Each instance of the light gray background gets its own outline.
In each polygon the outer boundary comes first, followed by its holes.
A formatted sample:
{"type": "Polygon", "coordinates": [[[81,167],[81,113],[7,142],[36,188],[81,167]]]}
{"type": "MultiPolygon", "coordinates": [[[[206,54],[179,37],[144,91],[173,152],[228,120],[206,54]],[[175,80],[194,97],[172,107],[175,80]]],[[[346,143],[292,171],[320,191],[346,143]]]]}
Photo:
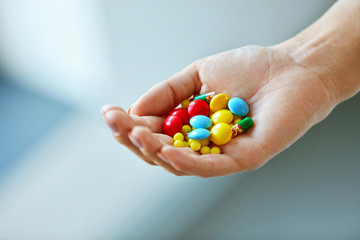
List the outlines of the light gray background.
{"type": "MultiPolygon", "coordinates": [[[[358,239],[360,235],[360,156],[359,95],[339,105],[327,119],[313,128],[290,148],[277,156],[259,170],[248,173],[209,179],[172,176],[161,169],[144,164],[126,149],[113,140],[98,111],[103,104],[111,103],[127,107],[151,86],[175,73],[196,59],[219,52],[249,44],[272,45],[287,39],[303,29],[315,20],[332,5],[334,1],[284,1],[229,1],[85,1],[61,0],[49,2],[40,0],[27,1],[28,8],[20,8],[22,0],[0,1],[1,66],[16,86],[41,97],[64,105],[61,118],[35,138],[27,148],[19,151],[12,167],[1,172],[0,197],[0,239],[306,239],[358,239]]],[[[15,120],[8,127],[24,123],[20,120],[15,120]]],[[[6,110],[16,119],[16,111],[6,110]]],[[[38,110],[37,116],[50,116],[38,110]]],[[[54,112],[59,107],[53,103],[54,112]]]]}

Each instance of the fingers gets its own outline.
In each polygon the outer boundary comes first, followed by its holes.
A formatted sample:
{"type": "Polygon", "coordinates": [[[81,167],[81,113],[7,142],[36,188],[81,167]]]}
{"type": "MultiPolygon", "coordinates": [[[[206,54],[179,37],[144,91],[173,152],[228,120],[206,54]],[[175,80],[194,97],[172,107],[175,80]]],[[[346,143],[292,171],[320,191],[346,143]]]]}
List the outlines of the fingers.
{"type": "Polygon", "coordinates": [[[143,159],[146,162],[152,165],[154,165],[154,163],[146,158],[141,152],[137,146],[129,139],[128,134],[135,125],[127,113],[123,112],[125,111],[118,107],[117,108],[113,108],[105,112],[104,113],[104,118],[106,122],[109,126],[113,133],[114,138],[120,143],[124,145],[132,151],[139,157],[143,159]]]}
{"type": "Polygon", "coordinates": [[[200,91],[201,85],[198,73],[198,63],[193,63],[183,70],[175,75],[169,78],[169,79],[157,84],[153,87],[147,92],[129,109],[129,113],[140,116],[149,115],[163,116],[171,110],[175,108],[181,101],[190,97],[194,94],[200,91]]]}
{"type": "Polygon", "coordinates": [[[135,126],[129,134],[129,137],[133,139],[139,143],[139,148],[142,154],[148,159],[158,165],[162,167],[166,170],[174,174],[179,176],[187,174],[183,172],[175,170],[172,166],[160,159],[157,154],[161,149],[161,148],[167,144],[172,144],[173,140],[169,137],[165,135],[161,134],[156,135],[151,132],[148,128],[139,126],[135,126]],[[162,137],[162,142],[158,139],[162,137]]]}
{"type": "Polygon", "coordinates": [[[173,139],[166,135],[153,133],[148,126],[151,125],[154,131],[158,130],[161,121],[160,117],[147,117],[129,116],[122,108],[107,105],[103,110],[105,120],[111,129],[116,140],[120,143],[124,145],[132,151],[139,157],[149,164],[153,165],[155,164],[160,166],[172,173],[179,176],[188,174],[176,170],[168,164],[162,161],[157,155],[157,151],[163,146],[167,144],[173,144],[173,139]]]}
{"type": "Polygon", "coordinates": [[[239,166],[236,161],[228,155],[222,154],[212,154],[200,155],[195,153],[191,154],[186,153],[183,148],[177,148],[169,146],[164,146],[160,152],[162,159],[163,159],[171,164],[177,171],[186,172],[192,175],[196,175],[202,177],[206,177],[221,176],[231,174],[240,171],[239,166]]]}

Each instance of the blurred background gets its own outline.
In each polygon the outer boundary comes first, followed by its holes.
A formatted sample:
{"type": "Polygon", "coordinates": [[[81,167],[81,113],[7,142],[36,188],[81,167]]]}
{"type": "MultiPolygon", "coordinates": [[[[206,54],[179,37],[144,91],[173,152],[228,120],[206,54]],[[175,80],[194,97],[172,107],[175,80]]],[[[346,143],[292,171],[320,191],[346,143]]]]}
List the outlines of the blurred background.
{"type": "Polygon", "coordinates": [[[126,108],[154,84],[167,78],[195,60],[218,52],[251,44],[267,46],[281,42],[299,32],[323,14],[335,2],[327,0],[276,0],[172,1],[26,0],[0,0],[0,239],[360,239],[360,233],[360,95],[356,96],[338,106],[327,119],[313,128],[295,144],[257,171],[216,178],[176,177],[159,168],[147,165],[114,141],[99,112],[102,105],[109,103],[126,108]]]}

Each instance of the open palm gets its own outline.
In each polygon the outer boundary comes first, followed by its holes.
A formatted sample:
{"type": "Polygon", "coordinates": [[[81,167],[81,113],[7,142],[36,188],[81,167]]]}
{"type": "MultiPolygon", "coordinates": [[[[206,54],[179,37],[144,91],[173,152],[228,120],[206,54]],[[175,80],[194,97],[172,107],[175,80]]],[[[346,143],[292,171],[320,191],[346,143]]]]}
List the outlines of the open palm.
{"type": "Polygon", "coordinates": [[[115,138],[148,163],[158,165],[177,175],[196,175],[204,177],[225,175],[237,172],[253,170],[261,166],[272,157],[289,146],[300,137],[312,126],[324,118],[331,111],[328,102],[332,99],[322,81],[315,72],[306,68],[296,61],[285,51],[277,47],[271,48],[249,46],[211,56],[197,61],[169,79],[154,86],[133,105],[127,113],[119,107],[106,105],[103,109],[104,118],[113,130],[115,138]],[[181,101],[199,93],[212,92],[225,93],[232,97],[239,97],[248,102],[250,109],[249,116],[253,118],[254,126],[222,147],[222,154],[214,154],[200,155],[188,148],[176,148],[172,146],[172,138],[160,133],[164,115],[177,106],[181,101]]]}

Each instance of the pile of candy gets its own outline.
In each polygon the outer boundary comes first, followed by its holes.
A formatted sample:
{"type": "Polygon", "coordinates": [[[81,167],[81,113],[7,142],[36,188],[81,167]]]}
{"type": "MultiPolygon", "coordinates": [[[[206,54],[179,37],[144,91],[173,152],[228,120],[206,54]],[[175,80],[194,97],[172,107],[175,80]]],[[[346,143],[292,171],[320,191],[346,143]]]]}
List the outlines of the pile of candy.
{"type": "Polygon", "coordinates": [[[163,132],[174,138],[174,147],[189,147],[195,151],[200,151],[201,154],[218,154],[222,152],[218,146],[228,143],[234,137],[235,137],[252,126],[253,122],[250,117],[242,118],[248,114],[249,110],[248,104],[240,98],[235,97],[233,98],[224,93],[216,94],[212,92],[201,95],[195,97],[192,101],[188,100],[184,100],[181,104],[181,108],[173,109],[164,121],[162,126],[163,132]]]}

